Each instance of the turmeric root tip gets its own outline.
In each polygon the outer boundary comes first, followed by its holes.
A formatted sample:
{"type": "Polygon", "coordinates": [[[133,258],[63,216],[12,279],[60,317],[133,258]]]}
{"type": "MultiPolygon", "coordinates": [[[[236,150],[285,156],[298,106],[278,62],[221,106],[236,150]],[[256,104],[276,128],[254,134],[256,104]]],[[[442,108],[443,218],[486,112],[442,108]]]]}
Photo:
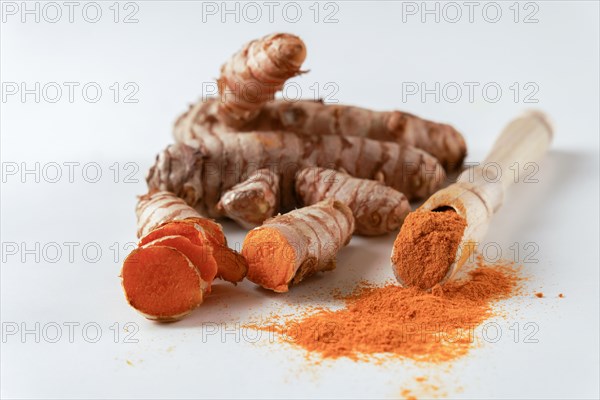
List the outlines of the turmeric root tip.
{"type": "Polygon", "coordinates": [[[152,246],[135,249],[125,260],[121,272],[122,285],[129,304],[148,319],[163,321],[172,321],[177,320],[184,316],[200,305],[203,300],[202,288],[204,284],[200,274],[191,261],[177,249],[165,246],[152,246]]]}
{"type": "Polygon", "coordinates": [[[279,175],[268,169],[259,169],[251,176],[246,180],[236,185],[222,195],[217,207],[223,214],[237,222],[238,224],[247,229],[251,229],[262,224],[267,219],[273,216],[279,208],[279,175]]]}
{"type": "Polygon", "coordinates": [[[238,126],[255,117],[264,103],[274,99],[275,93],[281,90],[286,80],[301,73],[300,68],[306,56],[306,48],[303,42],[299,37],[289,34],[280,33],[266,36],[260,39],[249,42],[238,52],[231,57],[221,68],[221,74],[218,80],[221,102],[219,106],[219,114],[222,120],[231,126],[238,126]]]}

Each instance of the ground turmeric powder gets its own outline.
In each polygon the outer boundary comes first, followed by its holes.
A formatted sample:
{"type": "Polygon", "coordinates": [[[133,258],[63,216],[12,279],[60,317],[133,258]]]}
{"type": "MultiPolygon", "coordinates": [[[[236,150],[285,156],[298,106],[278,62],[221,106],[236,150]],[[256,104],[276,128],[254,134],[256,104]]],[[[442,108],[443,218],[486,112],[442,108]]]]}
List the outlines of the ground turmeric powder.
{"type": "Polygon", "coordinates": [[[394,273],[399,281],[405,286],[415,286],[421,289],[430,289],[443,280],[447,274],[451,265],[455,260],[459,245],[466,227],[466,220],[453,210],[435,211],[416,210],[408,215],[394,243],[391,260],[394,273]]]}
{"type": "Polygon", "coordinates": [[[513,264],[486,265],[480,262],[479,266],[470,272],[467,279],[446,282],[443,286],[437,286],[430,294],[415,287],[403,288],[395,284],[390,284],[380,287],[364,284],[359,286],[352,294],[342,297],[346,306],[337,310],[322,310],[304,317],[288,319],[282,326],[279,322],[247,326],[253,328],[289,334],[286,327],[293,326],[293,335],[285,336],[293,345],[327,358],[347,357],[356,361],[374,355],[398,356],[428,362],[443,362],[464,356],[474,344],[474,332],[476,327],[493,315],[492,306],[494,301],[505,299],[516,293],[520,279],[513,264]]]}

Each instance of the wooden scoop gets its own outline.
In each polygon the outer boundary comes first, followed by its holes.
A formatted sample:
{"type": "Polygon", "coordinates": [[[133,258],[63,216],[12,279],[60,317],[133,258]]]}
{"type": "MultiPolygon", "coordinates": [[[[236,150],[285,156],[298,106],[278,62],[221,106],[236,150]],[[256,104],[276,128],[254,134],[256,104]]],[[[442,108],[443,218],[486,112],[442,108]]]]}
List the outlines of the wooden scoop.
{"type": "Polygon", "coordinates": [[[429,211],[451,207],[461,216],[466,219],[467,224],[454,260],[441,282],[451,279],[474,252],[486,233],[491,218],[502,205],[505,191],[515,180],[514,169],[522,170],[527,163],[538,161],[548,149],[553,135],[553,129],[547,117],[540,111],[530,111],[515,119],[506,126],[483,163],[462,173],[457,182],[433,194],[419,209],[429,211]]]}

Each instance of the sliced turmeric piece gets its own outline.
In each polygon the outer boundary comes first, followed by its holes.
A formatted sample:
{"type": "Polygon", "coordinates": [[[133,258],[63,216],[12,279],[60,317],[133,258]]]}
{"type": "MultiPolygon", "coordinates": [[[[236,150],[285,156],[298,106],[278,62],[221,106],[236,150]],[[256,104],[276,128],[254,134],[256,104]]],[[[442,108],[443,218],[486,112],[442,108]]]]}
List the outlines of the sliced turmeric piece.
{"type": "Polygon", "coordinates": [[[218,243],[217,238],[213,235],[209,235],[194,219],[169,222],[159,227],[140,239],[139,245],[143,246],[157,239],[168,236],[183,236],[190,240],[193,244],[206,247],[212,247],[211,252],[204,252],[203,257],[204,262],[210,263],[210,257],[216,262],[217,270],[216,277],[235,283],[243,280],[247,272],[247,264],[242,256],[226,246],[218,243]]]}
{"type": "Polygon", "coordinates": [[[213,255],[217,262],[218,268],[217,277],[232,283],[236,283],[242,281],[245,277],[248,270],[248,266],[244,257],[239,253],[228,247],[226,238],[219,224],[210,219],[204,218],[188,218],[182,221],[183,222],[199,226],[203,229],[206,236],[213,249],[213,255]]]}
{"type": "Polygon", "coordinates": [[[185,218],[183,221],[196,224],[203,228],[205,232],[207,237],[212,243],[223,246],[227,246],[227,241],[220,224],[210,219],[201,217],[185,218]]]}
{"type": "Polygon", "coordinates": [[[147,318],[160,321],[172,321],[177,320],[184,316],[200,305],[203,300],[203,292],[202,288],[205,284],[200,273],[189,258],[175,248],[166,246],[149,246],[136,249],[125,259],[121,272],[122,284],[128,303],[147,318]]]}
{"type": "MultiPolygon", "coordinates": [[[[247,272],[247,263],[241,255],[228,247],[225,236],[220,225],[212,220],[201,216],[198,212],[172,193],[161,191],[140,197],[136,211],[138,218],[138,235],[143,235],[139,242],[139,247],[164,236],[184,236],[194,244],[201,246],[209,245],[212,249],[212,256],[216,262],[218,269],[216,277],[235,283],[243,280],[247,272]]],[[[206,251],[203,257],[209,257],[206,251]]]]}
{"type": "Polygon", "coordinates": [[[354,219],[351,210],[341,202],[328,199],[313,205],[298,209],[284,215],[280,215],[268,220],[261,226],[250,231],[244,240],[242,252],[249,264],[248,279],[264,288],[279,292],[287,292],[290,284],[296,284],[306,277],[320,271],[335,269],[335,258],[338,251],[348,243],[354,230],[354,219]]]}
{"type": "Polygon", "coordinates": [[[203,293],[210,293],[211,284],[217,274],[217,264],[212,254],[212,248],[204,242],[202,245],[192,243],[188,238],[180,235],[173,235],[171,236],[164,236],[154,240],[145,245],[145,247],[158,246],[165,246],[172,247],[178,250],[190,260],[198,270],[201,275],[204,284],[203,293]]]}
{"type": "Polygon", "coordinates": [[[159,238],[167,236],[185,236],[192,244],[203,246],[210,243],[205,232],[201,227],[185,221],[173,221],[160,226],[141,238],[140,237],[139,246],[143,246],[159,238]]]}

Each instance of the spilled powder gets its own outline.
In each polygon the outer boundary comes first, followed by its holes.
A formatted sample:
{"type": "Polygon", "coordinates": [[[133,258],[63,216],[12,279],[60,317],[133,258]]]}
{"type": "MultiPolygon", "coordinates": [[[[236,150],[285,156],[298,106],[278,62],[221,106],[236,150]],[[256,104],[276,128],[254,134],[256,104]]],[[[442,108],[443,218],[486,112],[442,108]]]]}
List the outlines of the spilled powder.
{"type": "MultiPolygon", "coordinates": [[[[430,399],[437,398],[449,398],[447,391],[442,387],[447,385],[437,377],[433,376],[419,376],[414,378],[413,384],[409,381],[405,383],[405,387],[400,390],[400,397],[401,397],[407,400],[411,399],[424,398],[430,399]]],[[[462,391],[462,387],[455,388],[456,392],[462,391]]]]}
{"type": "Polygon", "coordinates": [[[474,329],[492,315],[492,306],[495,301],[508,298],[515,293],[520,279],[513,265],[486,265],[480,262],[477,268],[471,271],[466,279],[435,286],[430,293],[414,288],[403,288],[393,283],[379,288],[362,283],[353,293],[343,296],[344,308],[335,311],[323,309],[307,316],[288,319],[284,324],[253,326],[254,329],[270,330],[292,336],[290,342],[312,353],[317,353],[323,358],[333,358],[346,357],[356,360],[380,353],[429,362],[442,362],[451,360],[466,354],[474,343],[474,329]]]}
{"type": "Polygon", "coordinates": [[[411,390],[407,389],[403,389],[401,392],[401,396],[406,400],[416,400],[417,398],[412,394],[411,390]]]}

